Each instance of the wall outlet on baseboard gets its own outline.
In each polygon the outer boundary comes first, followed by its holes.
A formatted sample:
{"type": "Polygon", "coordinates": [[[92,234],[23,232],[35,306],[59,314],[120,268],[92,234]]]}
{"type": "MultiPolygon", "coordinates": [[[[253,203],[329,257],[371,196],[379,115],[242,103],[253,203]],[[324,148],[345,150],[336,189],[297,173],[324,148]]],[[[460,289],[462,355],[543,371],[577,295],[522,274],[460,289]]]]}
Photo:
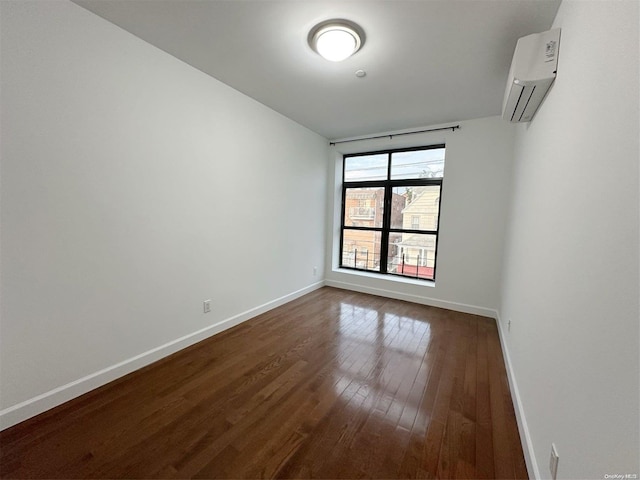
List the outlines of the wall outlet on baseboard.
{"type": "Polygon", "coordinates": [[[555,444],[552,443],[549,463],[549,467],[551,475],[551,480],[556,480],[558,464],[559,458],[555,444]]]}
{"type": "Polygon", "coordinates": [[[203,309],[204,313],[208,313],[211,312],[211,301],[210,299],[203,301],[203,309]]]}
{"type": "Polygon", "coordinates": [[[314,266],[313,269],[313,276],[317,276],[317,266],[314,266]]]}

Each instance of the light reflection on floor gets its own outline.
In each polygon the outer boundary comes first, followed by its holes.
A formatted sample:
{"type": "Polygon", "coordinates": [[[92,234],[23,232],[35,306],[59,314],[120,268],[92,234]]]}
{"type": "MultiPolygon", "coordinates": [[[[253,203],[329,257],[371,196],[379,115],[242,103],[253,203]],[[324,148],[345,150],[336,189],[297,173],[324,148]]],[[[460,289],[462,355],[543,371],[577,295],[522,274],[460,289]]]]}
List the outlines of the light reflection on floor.
{"type": "MultiPolygon", "coordinates": [[[[345,401],[347,410],[354,408],[371,410],[373,415],[381,420],[389,417],[397,420],[401,417],[415,419],[418,413],[420,397],[411,402],[403,397],[398,398],[397,392],[401,383],[425,381],[429,370],[419,369],[431,344],[431,325],[427,319],[407,317],[400,312],[382,312],[346,302],[340,302],[337,367],[334,374],[336,394],[345,401]]],[[[411,424],[404,427],[411,428],[411,424]]]]}

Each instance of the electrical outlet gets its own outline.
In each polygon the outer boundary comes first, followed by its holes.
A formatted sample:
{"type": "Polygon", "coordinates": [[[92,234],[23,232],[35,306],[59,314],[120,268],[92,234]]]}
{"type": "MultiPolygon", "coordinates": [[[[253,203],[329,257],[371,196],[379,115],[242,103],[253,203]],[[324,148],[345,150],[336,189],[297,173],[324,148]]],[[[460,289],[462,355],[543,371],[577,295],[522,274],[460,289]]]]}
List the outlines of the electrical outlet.
{"type": "Polygon", "coordinates": [[[551,475],[551,480],[556,480],[559,457],[556,449],[555,444],[552,443],[549,463],[549,467],[551,475]]]}
{"type": "Polygon", "coordinates": [[[313,268],[313,276],[317,276],[317,268],[315,265],[313,268]]]}
{"type": "Polygon", "coordinates": [[[203,309],[204,313],[209,313],[211,310],[211,300],[209,299],[210,300],[205,300],[203,303],[203,309]]]}

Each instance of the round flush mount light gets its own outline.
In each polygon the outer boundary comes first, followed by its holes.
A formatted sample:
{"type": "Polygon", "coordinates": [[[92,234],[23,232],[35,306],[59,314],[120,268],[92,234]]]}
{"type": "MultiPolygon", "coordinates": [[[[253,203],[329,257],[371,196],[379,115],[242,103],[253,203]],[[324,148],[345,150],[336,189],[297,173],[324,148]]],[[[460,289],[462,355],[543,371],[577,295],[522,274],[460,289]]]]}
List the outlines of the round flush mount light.
{"type": "Polygon", "coordinates": [[[347,20],[339,19],[334,19],[323,22],[315,26],[309,33],[308,41],[311,48],[317,53],[327,60],[335,62],[343,61],[358,51],[364,43],[364,31],[356,24],[347,20]]]}

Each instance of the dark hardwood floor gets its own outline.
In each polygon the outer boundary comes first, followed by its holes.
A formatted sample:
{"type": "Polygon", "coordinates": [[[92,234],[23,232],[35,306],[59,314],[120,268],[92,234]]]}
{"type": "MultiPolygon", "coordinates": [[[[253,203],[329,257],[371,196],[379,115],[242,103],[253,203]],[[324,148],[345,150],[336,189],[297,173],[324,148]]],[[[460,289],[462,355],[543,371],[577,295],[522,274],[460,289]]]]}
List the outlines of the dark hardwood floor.
{"type": "Polygon", "coordinates": [[[0,473],[3,478],[524,478],[527,474],[495,322],[487,318],[325,287],[0,433],[0,473]]]}

